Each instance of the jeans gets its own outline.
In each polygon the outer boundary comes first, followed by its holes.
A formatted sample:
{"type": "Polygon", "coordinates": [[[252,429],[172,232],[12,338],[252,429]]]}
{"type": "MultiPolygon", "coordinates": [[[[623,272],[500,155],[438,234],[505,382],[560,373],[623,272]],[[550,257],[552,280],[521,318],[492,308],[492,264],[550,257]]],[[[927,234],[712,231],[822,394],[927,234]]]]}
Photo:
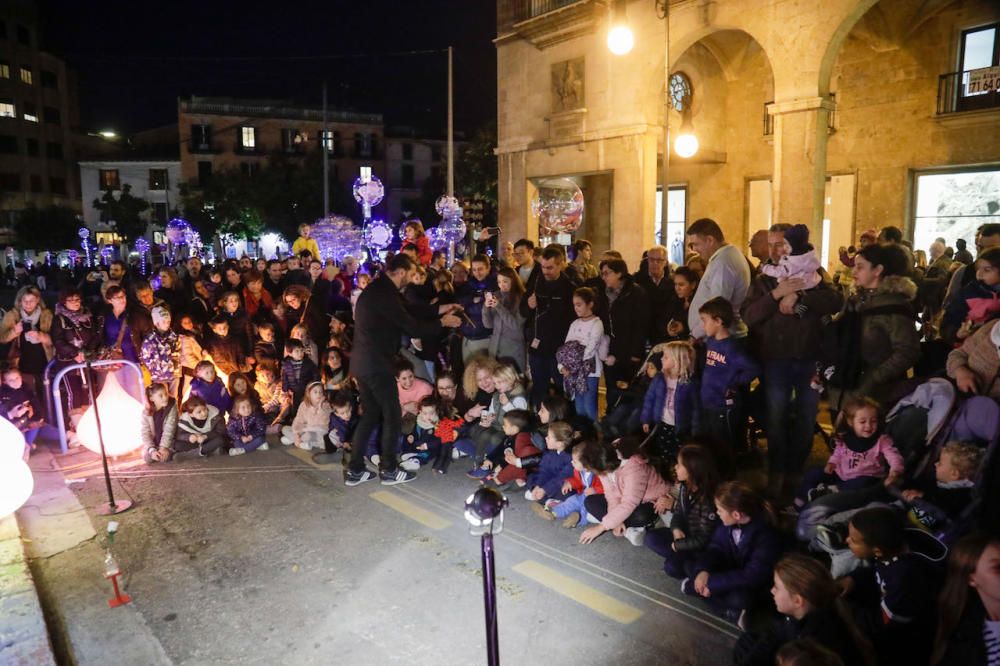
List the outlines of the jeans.
{"type": "Polygon", "coordinates": [[[596,424],[597,418],[597,407],[598,397],[599,377],[587,377],[587,387],[585,392],[574,397],[574,405],[577,415],[584,416],[596,424]]]}
{"type": "Polygon", "coordinates": [[[569,516],[571,513],[576,512],[580,514],[580,526],[586,523],[587,512],[585,506],[586,495],[579,493],[580,494],[571,495],[567,497],[558,504],[552,506],[551,511],[556,518],[562,520],[569,516]]]}
{"type": "Polygon", "coordinates": [[[821,394],[810,386],[816,371],[815,360],[777,359],[764,364],[764,382],[767,406],[766,420],[767,424],[767,454],[770,474],[793,474],[800,471],[808,458],[814,437],[814,426],[821,394]]]}
{"type": "MultiPolygon", "coordinates": [[[[624,527],[639,527],[644,528],[653,524],[657,518],[652,502],[646,502],[638,505],[632,513],[624,522],[624,527]]],[[[586,497],[584,502],[586,510],[598,520],[602,520],[607,514],[609,510],[608,503],[605,495],[601,494],[595,494],[586,497]]]]}
{"type": "Polygon", "coordinates": [[[265,442],[265,436],[258,436],[248,442],[238,441],[234,441],[234,444],[238,447],[243,449],[247,452],[255,451],[258,448],[265,442]]]}
{"type": "Polygon", "coordinates": [[[550,384],[554,383],[558,394],[562,394],[562,377],[554,354],[545,354],[530,350],[528,357],[528,363],[531,373],[532,385],[530,397],[532,406],[536,409],[540,406],[542,400],[548,395],[550,384]]]}
{"type": "Polygon", "coordinates": [[[357,378],[360,389],[360,400],[363,412],[353,437],[349,468],[352,473],[361,475],[365,470],[364,452],[371,433],[381,423],[381,431],[380,466],[383,472],[395,472],[397,467],[397,448],[400,440],[401,428],[401,415],[395,378],[390,374],[386,373],[357,378]]]}

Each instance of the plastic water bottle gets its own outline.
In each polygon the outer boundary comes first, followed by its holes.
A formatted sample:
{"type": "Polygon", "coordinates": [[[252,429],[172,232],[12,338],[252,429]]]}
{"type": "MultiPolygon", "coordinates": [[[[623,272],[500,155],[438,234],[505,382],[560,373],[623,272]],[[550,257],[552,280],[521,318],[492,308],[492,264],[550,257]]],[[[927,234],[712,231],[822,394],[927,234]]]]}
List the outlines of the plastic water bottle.
{"type": "Polygon", "coordinates": [[[120,572],[119,566],[110,549],[106,550],[106,556],[104,560],[104,575],[108,578],[118,575],[120,572]]]}

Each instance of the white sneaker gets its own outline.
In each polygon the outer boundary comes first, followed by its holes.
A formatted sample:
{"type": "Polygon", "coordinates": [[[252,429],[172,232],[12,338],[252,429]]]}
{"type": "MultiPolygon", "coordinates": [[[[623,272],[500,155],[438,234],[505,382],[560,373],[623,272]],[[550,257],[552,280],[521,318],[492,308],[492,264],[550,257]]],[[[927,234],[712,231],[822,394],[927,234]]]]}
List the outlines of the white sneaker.
{"type": "Polygon", "coordinates": [[[286,436],[282,436],[280,440],[282,444],[286,446],[290,446],[294,444],[294,441],[286,436]]]}
{"type": "Polygon", "coordinates": [[[414,458],[410,458],[402,461],[399,463],[399,467],[404,470],[409,471],[416,471],[420,469],[420,463],[418,459],[414,458]]]}
{"type": "Polygon", "coordinates": [[[625,538],[634,546],[642,546],[644,542],[645,528],[636,528],[630,527],[625,529],[625,538]]]}
{"type": "Polygon", "coordinates": [[[375,469],[379,468],[380,459],[380,455],[376,454],[368,457],[368,461],[375,469]]]}
{"type": "Polygon", "coordinates": [[[245,449],[241,447],[234,447],[229,450],[229,456],[235,456],[242,455],[246,453],[245,449]]]}
{"type": "Polygon", "coordinates": [[[534,497],[532,495],[532,491],[530,490],[526,490],[524,496],[526,500],[530,501],[534,501],[534,497]]]}
{"type": "Polygon", "coordinates": [[[269,450],[269,445],[265,442],[258,446],[257,450],[261,451],[265,451],[269,450]]]}
{"type": "Polygon", "coordinates": [[[305,450],[310,450],[314,447],[308,442],[300,440],[299,442],[295,444],[297,448],[305,450]]]}
{"type": "Polygon", "coordinates": [[[457,460],[461,458],[462,454],[457,448],[453,448],[451,454],[451,456],[453,460],[457,460]]]}

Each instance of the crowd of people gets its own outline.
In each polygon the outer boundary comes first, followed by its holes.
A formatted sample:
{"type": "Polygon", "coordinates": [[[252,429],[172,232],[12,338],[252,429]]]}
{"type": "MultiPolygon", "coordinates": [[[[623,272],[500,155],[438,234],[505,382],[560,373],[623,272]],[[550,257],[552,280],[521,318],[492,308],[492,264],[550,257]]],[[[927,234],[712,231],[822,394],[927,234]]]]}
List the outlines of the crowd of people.
{"type": "MultiPolygon", "coordinates": [[[[1000,664],[1000,497],[995,449],[1000,430],[1000,225],[986,224],[976,233],[974,258],[959,238],[953,251],[944,238],[915,253],[894,226],[862,233],[857,247],[842,248],[836,271],[823,270],[804,225],[777,224],[752,236],[748,255],[727,241],[718,224],[705,217],[687,228],[688,260],[673,267],[663,246],[652,246],[632,270],[619,252],[607,250],[595,262],[590,242],[538,247],[526,238],[455,263],[429,248],[421,225],[409,225],[402,248],[383,262],[323,261],[305,224],[290,256],[284,260],[242,258],[209,268],[197,257],[155,268],[152,281],[122,262],[48,277],[61,290],[51,311],[37,285],[23,285],[0,325],[0,344],[6,345],[0,412],[33,438],[47,435],[43,375],[50,360],[58,368],[90,358],[125,359],[143,367],[146,399],[141,431],[143,458],[150,464],[254,452],[281,445],[309,449],[317,463],[344,462],[346,485],[410,483],[421,468],[443,475],[459,464],[472,483],[490,484],[522,497],[536,517],[578,531],[582,545],[609,534],[655,552],[682,594],[699,597],[743,631],[733,655],[737,664],[1000,664]],[[766,484],[748,472],[765,440],[766,484]],[[828,447],[820,466],[809,465],[816,443],[828,447]]],[[[88,403],[86,378],[70,373],[64,399],[71,415],[88,403]]],[[[132,374],[111,370],[126,387],[132,374]]]]}

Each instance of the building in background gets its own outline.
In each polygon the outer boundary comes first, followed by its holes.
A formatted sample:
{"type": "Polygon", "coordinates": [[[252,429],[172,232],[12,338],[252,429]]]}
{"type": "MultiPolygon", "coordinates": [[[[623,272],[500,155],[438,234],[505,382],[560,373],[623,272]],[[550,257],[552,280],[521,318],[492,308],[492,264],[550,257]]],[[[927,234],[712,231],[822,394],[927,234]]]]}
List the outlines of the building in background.
{"type": "Polygon", "coordinates": [[[674,144],[669,153],[668,245],[683,255],[685,225],[704,216],[718,220],[729,241],[744,249],[751,233],[774,222],[809,224],[813,243],[829,263],[866,228],[897,225],[924,251],[935,236],[972,241],[976,226],[1000,219],[1000,5],[994,0],[913,2],[909,0],[831,0],[793,4],[778,0],[719,0],[711,3],[681,0],[497,0],[499,218],[506,239],[539,237],[530,204],[540,182],[549,177],[571,178],[585,193],[584,223],[575,236],[593,240],[596,253],[613,246],[635,267],[643,250],[659,240],[664,125],[675,139],[682,128],[691,130],[700,145],[693,157],[681,157],[674,144]],[[611,53],[606,42],[614,17],[631,28],[635,44],[624,56],[611,53]],[[669,59],[663,57],[669,33],[669,59]]]}
{"type": "Polygon", "coordinates": [[[80,197],[76,174],[76,150],[74,136],[79,120],[76,82],[62,59],[39,49],[38,16],[34,3],[26,0],[4,0],[0,5],[0,228],[9,228],[18,212],[31,205],[41,207],[53,204],[71,206],[79,210],[80,197]]]}
{"type": "MultiPolygon", "coordinates": [[[[200,187],[221,170],[238,169],[251,176],[276,155],[297,159],[319,150],[323,125],[321,108],[296,106],[286,101],[205,97],[191,97],[178,100],[178,128],[180,135],[181,176],[183,183],[194,188],[200,187]]],[[[349,188],[358,174],[361,166],[371,166],[375,175],[385,176],[385,150],[382,115],[329,109],[327,113],[327,135],[324,142],[328,151],[331,187],[349,188]]]]}
{"type": "MultiPolygon", "coordinates": [[[[430,198],[431,202],[446,191],[447,155],[447,141],[444,137],[429,138],[418,130],[410,127],[391,127],[386,130],[385,146],[386,172],[385,183],[386,187],[385,220],[395,224],[415,215],[421,208],[422,200],[430,198]]],[[[456,139],[454,150],[457,159],[465,143],[456,139]]],[[[425,227],[436,225],[437,217],[423,220],[425,227]]]]}

